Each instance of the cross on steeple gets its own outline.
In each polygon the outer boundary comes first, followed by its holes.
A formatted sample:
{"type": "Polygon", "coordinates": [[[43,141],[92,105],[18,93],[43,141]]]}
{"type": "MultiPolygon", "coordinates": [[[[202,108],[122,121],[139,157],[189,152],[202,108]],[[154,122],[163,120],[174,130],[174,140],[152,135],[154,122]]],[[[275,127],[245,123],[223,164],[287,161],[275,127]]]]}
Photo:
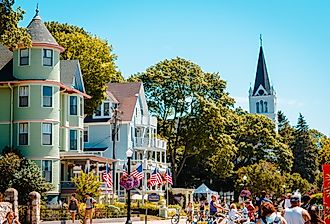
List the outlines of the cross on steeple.
{"type": "Polygon", "coordinates": [[[36,15],[34,16],[38,16],[39,12],[39,7],[37,2],[36,10],[34,11],[36,11],[36,15]]]}
{"type": "Polygon", "coordinates": [[[262,34],[260,34],[260,45],[262,48],[262,34]]]}

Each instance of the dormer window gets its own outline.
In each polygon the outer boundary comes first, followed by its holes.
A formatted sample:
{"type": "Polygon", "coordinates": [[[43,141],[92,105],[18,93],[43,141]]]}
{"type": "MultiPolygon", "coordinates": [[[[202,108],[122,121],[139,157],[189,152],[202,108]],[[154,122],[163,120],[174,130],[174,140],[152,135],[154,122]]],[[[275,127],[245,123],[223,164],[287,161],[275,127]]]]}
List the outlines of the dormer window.
{"type": "Polygon", "coordinates": [[[20,66],[29,65],[29,49],[20,49],[19,54],[20,54],[19,57],[20,55],[19,60],[20,60],[19,62],[20,66]]]}
{"type": "Polygon", "coordinates": [[[49,49],[43,49],[43,65],[46,66],[52,66],[53,64],[53,50],[49,49]]]}
{"type": "Polygon", "coordinates": [[[107,118],[111,116],[111,102],[107,101],[103,102],[101,105],[100,104],[94,112],[94,117],[97,118],[102,118],[106,117],[107,118]]]}

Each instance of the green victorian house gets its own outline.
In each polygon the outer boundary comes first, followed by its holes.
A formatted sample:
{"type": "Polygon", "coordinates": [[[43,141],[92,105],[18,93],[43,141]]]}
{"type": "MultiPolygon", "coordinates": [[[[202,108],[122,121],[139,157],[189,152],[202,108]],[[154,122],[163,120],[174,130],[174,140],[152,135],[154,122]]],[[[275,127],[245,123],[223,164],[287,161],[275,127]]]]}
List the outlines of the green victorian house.
{"type": "Polygon", "coordinates": [[[32,40],[32,48],[19,48],[11,51],[0,44],[0,100],[1,104],[0,113],[0,151],[7,146],[19,149],[25,157],[36,162],[41,169],[46,180],[52,183],[56,187],[47,195],[59,196],[61,189],[60,180],[65,178],[65,170],[61,169],[61,160],[65,153],[77,154],[83,151],[83,138],[84,98],[90,98],[85,92],[79,61],[75,60],[60,61],[60,53],[65,50],[56,41],[47,29],[37,12],[27,28],[32,40]]]}

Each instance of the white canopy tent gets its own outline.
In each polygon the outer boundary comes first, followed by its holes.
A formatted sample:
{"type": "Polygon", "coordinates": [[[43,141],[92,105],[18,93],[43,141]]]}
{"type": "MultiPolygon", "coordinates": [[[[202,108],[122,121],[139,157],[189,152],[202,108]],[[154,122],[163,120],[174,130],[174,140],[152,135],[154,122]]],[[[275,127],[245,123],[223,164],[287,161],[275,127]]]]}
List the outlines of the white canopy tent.
{"type": "Polygon", "coordinates": [[[201,185],[193,192],[194,196],[198,197],[199,199],[204,196],[207,199],[208,203],[211,199],[211,196],[214,195],[218,195],[218,193],[214,191],[213,191],[210,189],[204,184],[201,185]]]}

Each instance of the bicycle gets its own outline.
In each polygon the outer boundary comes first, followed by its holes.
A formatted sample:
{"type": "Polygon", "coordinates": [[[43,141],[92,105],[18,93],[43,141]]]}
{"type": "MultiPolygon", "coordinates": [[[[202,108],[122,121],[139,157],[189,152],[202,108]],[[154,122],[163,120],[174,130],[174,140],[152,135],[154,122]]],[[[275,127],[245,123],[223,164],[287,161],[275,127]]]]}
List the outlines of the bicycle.
{"type": "Polygon", "coordinates": [[[171,224],[178,224],[180,220],[180,209],[176,209],[176,213],[171,217],[171,224]]]}

